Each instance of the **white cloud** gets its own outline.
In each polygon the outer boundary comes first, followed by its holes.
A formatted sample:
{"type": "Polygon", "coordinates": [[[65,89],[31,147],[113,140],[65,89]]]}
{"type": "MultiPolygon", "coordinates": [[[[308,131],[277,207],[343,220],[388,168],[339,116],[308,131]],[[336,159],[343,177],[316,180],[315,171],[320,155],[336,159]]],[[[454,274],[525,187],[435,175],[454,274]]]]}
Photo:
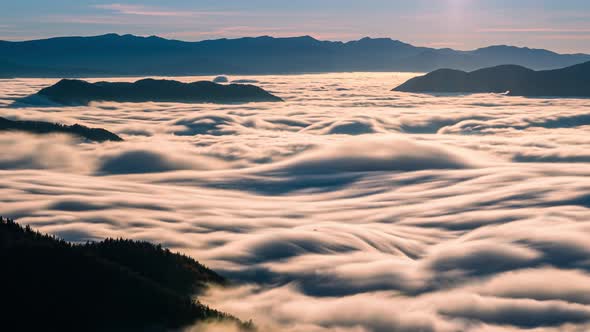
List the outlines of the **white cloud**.
{"type": "MultiPolygon", "coordinates": [[[[590,229],[590,183],[587,99],[531,99],[493,95],[432,97],[388,91],[411,74],[348,74],[246,77],[286,99],[285,103],[222,105],[166,103],[94,103],[86,107],[10,107],[11,100],[31,93],[55,80],[20,79],[0,81],[0,116],[82,124],[109,129],[125,138],[123,143],[88,144],[63,136],[34,136],[11,133],[0,134],[0,214],[71,240],[123,237],[154,241],[185,252],[244,284],[235,289],[214,290],[202,301],[245,319],[253,319],[262,330],[371,332],[378,331],[524,331],[547,332],[588,330],[590,306],[590,270],[588,237],[590,229]]],[[[180,80],[212,79],[203,77],[180,80]]]]}

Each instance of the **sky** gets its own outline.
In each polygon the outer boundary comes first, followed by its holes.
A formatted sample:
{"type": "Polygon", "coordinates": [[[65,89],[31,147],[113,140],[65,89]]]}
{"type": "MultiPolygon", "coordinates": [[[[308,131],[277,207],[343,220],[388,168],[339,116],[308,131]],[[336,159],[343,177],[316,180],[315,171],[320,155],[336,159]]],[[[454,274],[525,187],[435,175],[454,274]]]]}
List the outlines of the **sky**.
{"type": "Polygon", "coordinates": [[[23,40],[72,35],[95,35],[114,32],[123,34],[152,35],[191,41],[207,39],[268,35],[275,36],[294,36],[307,35],[326,40],[352,40],[364,37],[389,37],[417,45],[441,48],[470,49],[491,45],[502,44],[549,49],[564,53],[590,52],[590,0],[414,0],[410,1],[388,0],[222,0],[121,1],[43,0],[3,0],[0,4],[0,40],[23,40]]]}

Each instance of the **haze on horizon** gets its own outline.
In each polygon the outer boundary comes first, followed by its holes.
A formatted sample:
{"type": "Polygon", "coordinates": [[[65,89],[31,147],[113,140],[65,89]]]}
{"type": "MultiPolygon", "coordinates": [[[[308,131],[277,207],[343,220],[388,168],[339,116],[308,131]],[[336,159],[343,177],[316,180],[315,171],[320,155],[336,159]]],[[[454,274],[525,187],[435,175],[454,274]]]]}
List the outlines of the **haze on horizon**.
{"type": "Polygon", "coordinates": [[[338,40],[351,40],[365,37],[389,37],[416,45],[440,48],[473,49],[490,45],[504,44],[548,49],[563,53],[590,53],[590,2],[582,0],[524,0],[516,2],[505,0],[483,1],[479,0],[403,1],[371,0],[362,2],[351,0],[304,0],[295,2],[262,0],[245,1],[231,0],[221,2],[210,0],[192,2],[173,0],[164,3],[155,0],[129,1],[104,0],[71,2],[64,0],[47,1],[26,0],[17,2],[13,1],[0,5],[0,40],[26,40],[71,35],[94,35],[113,32],[125,34],[153,35],[184,40],[196,40],[267,35],[279,37],[309,35],[319,39],[338,40]]]}

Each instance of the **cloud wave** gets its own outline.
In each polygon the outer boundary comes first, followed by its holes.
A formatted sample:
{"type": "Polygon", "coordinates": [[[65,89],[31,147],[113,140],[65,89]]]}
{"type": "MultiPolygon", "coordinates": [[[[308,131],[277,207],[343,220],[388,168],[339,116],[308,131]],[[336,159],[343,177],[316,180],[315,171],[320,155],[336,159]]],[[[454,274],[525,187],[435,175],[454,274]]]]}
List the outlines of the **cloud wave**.
{"type": "MultiPolygon", "coordinates": [[[[108,129],[126,139],[119,143],[86,143],[64,135],[36,136],[14,133],[0,133],[0,214],[74,242],[110,237],[124,237],[157,242],[193,256],[235,280],[236,288],[214,289],[202,299],[207,304],[255,322],[261,331],[352,332],[409,331],[455,332],[582,331],[590,329],[590,244],[590,183],[588,121],[589,99],[530,99],[497,95],[432,96],[395,93],[388,90],[411,74],[348,74],[240,77],[230,79],[256,79],[264,88],[286,97],[281,105],[211,105],[172,103],[92,103],[86,107],[14,106],[12,102],[54,82],[46,79],[17,79],[0,81],[0,117],[84,124],[108,129]]],[[[196,326],[192,331],[217,331],[228,326],[196,326]]],[[[193,81],[212,77],[188,77],[180,80],[193,81]]]]}

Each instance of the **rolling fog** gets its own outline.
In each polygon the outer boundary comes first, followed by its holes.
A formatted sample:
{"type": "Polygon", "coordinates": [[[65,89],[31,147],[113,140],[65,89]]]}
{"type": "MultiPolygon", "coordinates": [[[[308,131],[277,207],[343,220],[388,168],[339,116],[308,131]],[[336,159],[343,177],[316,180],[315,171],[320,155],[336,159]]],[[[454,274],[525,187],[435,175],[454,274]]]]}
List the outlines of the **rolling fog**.
{"type": "MultiPolygon", "coordinates": [[[[533,99],[486,94],[462,96],[413,95],[389,91],[414,75],[353,73],[319,75],[232,77],[253,80],[286,102],[236,105],[101,102],[82,107],[34,106],[13,102],[57,81],[46,79],[0,80],[0,116],[15,119],[48,121],[105,128],[121,136],[126,142],[87,143],[62,135],[34,136],[18,133],[0,133],[0,215],[16,218],[19,222],[74,242],[118,236],[155,242],[190,255],[236,281],[236,288],[210,291],[201,301],[245,320],[252,319],[262,331],[375,331],[587,331],[590,325],[590,99],[533,99]]],[[[194,81],[213,77],[184,77],[177,80],[194,81]]]]}

